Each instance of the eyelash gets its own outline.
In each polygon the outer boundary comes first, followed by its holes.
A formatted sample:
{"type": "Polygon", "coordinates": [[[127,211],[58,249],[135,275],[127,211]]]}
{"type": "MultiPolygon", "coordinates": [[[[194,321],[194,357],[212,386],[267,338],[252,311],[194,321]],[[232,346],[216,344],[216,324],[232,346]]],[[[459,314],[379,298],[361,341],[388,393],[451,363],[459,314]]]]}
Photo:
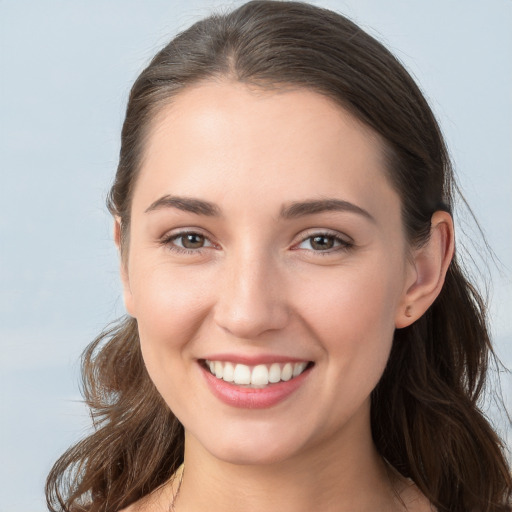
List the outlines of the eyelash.
{"type": "MultiPolygon", "coordinates": [[[[333,240],[334,244],[338,244],[331,248],[326,250],[322,250],[304,249],[306,250],[310,250],[316,254],[323,256],[327,256],[331,255],[340,251],[346,252],[354,247],[354,243],[334,233],[330,232],[319,232],[315,231],[307,234],[297,245],[301,245],[305,242],[312,239],[319,237],[324,237],[333,240]]],[[[299,249],[293,249],[296,250],[301,250],[299,249]]]]}
{"type": "Polygon", "coordinates": [[[175,240],[186,237],[188,235],[198,235],[209,241],[213,247],[215,246],[206,236],[199,232],[195,231],[184,231],[172,234],[163,238],[160,242],[161,245],[166,247],[170,250],[176,253],[182,254],[195,255],[202,253],[202,250],[207,247],[203,247],[195,249],[191,249],[183,247],[178,246],[172,242],[176,241],[175,240]]]}
{"type": "MultiPolygon", "coordinates": [[[[206,236],[196,231],[182,231],[163,238],[159,243],[175,253],[193,255],[201,254],[205,248],[216,246],[206,236]],[[176,245],[173,241],[183,238],[188,235],[198,235],[208,241],[212,245],[195,249],[190,249],[176,245]]],[[[308,240],[311,240],[318,237],[325,237],[333,240],[335,244],[340,244],[333,248],[325,250],[318,250],[308,249],[315,253],[326,256],[339,251],[348,251],[354,247],[353,243],[343,238],[336,234],[329,232],[313,232],[304,237],[296,246],[302,244],[308,240]]],[[[292,250],[301,250],[296,248],[292,250]]]]}

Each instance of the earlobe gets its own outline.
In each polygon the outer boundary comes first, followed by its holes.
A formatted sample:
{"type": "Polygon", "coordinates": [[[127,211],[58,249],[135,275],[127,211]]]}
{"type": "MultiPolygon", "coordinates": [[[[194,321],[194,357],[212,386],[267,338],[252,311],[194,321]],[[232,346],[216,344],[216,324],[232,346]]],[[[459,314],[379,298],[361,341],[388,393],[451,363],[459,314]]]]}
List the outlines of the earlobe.
{"type": "Polygon", "coordinates": [[[447,270],[452,259],[454,250],[454,234],[453,219],[449,213],[442,211],[437,211],[432,215],[430,237],[428,241],[420,247],[414,250],[411,264],[413,268],[410,280],[406,284],[404,295],[396,316],[395,325],[398,329],[410,325],[424,314],[438,296],[443,286],[447,270]]]}
{"type": "Polygon", "coordinates": [[[123,290],[123,295],[126,311],[134,318],[133,297],[131,291],[128,273],[128,266],[127,259],[123,253],[126,249],[122,247],[122,236],[121,221],[119,217],[116,217],[114,221],[114,241],[119,252],[120,264],[120,274],[123,290]]]}

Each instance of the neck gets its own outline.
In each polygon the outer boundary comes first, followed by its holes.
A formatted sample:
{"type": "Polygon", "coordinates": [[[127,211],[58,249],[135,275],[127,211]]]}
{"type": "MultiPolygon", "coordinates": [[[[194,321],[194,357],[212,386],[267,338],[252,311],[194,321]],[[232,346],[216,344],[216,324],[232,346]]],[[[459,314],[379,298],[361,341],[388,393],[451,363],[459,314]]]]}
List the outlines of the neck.
{"type": "Polygon", "coordinates": [[[246,512],[278,512],[308,512],[312,510],[333,511],[352,511],[397,510],[390,472],[374,448],[369,427],[347,436],[347,443],[340,439],[331,439],[327,442],[301,451],[299,455],[286,460],[262,464],[237,464],[214,457],[190,433],[186,435],[185,462],[186,471],[175,506],[176,512],[207,510],[211,512],[229,511],[246,512]]]}

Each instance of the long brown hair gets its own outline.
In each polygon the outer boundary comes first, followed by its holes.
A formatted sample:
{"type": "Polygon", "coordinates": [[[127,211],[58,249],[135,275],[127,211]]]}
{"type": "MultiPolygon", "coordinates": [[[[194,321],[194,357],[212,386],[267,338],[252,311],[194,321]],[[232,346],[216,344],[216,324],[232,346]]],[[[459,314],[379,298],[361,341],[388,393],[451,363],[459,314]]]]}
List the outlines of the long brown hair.
{"type": "MultiPolygon", "coordinates": [[[[440,209],[451,211],[456,187],[448,154],[438,124],[415,82],[390,52],[351,21],[339,14],[303,3],[280,1],[252,1],[227,14],[210,16],[181,33],[160,51],[137,79],[131,91],[122,132],[122,144],[116,178],[108,198],[109,211],[121,219],[123,248],[129,235],[131,199],[151,120],[172,97],[191,84],[221,77],[264,88],[278,88],[290,85],[308,88],[332,99],[383,137],[386,148],[387,172],[401,199],[404,225],[411,245],[420,243],[428,238],[432,213],[440,209]]],[[[511,511],[512,482],[504,454],[504,447],[478,407],[490,358],[494,358],[486,323],[486,305],[455,259],[450,266],[442,292],[425,315],[409,327],[397,330],[387,368],[372,395],[371,421],[374,441],[381,455],[403,475],[411,478],[439,511],[490,512],[511,511]]],[[[83,353],[83,390],[96,426],[95,432],[67,451],[56,463],[48,478],[46,492],[50,511],[117,511],[149,493],[168,479],[183,460],[184,430],[157,392],[146,371],[141,355],[136,319],[127,317],[99,336],[83,353]]]]}

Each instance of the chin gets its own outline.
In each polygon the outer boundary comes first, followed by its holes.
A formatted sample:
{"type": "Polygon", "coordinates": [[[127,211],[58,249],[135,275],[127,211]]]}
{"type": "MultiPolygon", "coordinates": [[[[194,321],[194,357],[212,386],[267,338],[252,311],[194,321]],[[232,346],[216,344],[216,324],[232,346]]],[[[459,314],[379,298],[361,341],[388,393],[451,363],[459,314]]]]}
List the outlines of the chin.
{"type": "Polygon", "coordinates": [[[240,430],[226,429],[221,432],[215,433],[211,432],[206,438],[194,437],[193,441],[201,444],[204,449],[217,459],[227,463],[238,465],[267,465],[280,463],[292,458],[303,450],[305,444],[294,428],[282,433],[276,428],[260,428],[248,426],[240,430]]]}
{"type": "Polygon", "coordinates": [[[224,462],[236,465],[269,465],[281,463],[289,459],[293,456],[293,451],[288,451],[279,446],[268,446],[256,445],[249,443],[230,443],[230,446],[216,447],[211,452],[216,458],[224,462]]]}

